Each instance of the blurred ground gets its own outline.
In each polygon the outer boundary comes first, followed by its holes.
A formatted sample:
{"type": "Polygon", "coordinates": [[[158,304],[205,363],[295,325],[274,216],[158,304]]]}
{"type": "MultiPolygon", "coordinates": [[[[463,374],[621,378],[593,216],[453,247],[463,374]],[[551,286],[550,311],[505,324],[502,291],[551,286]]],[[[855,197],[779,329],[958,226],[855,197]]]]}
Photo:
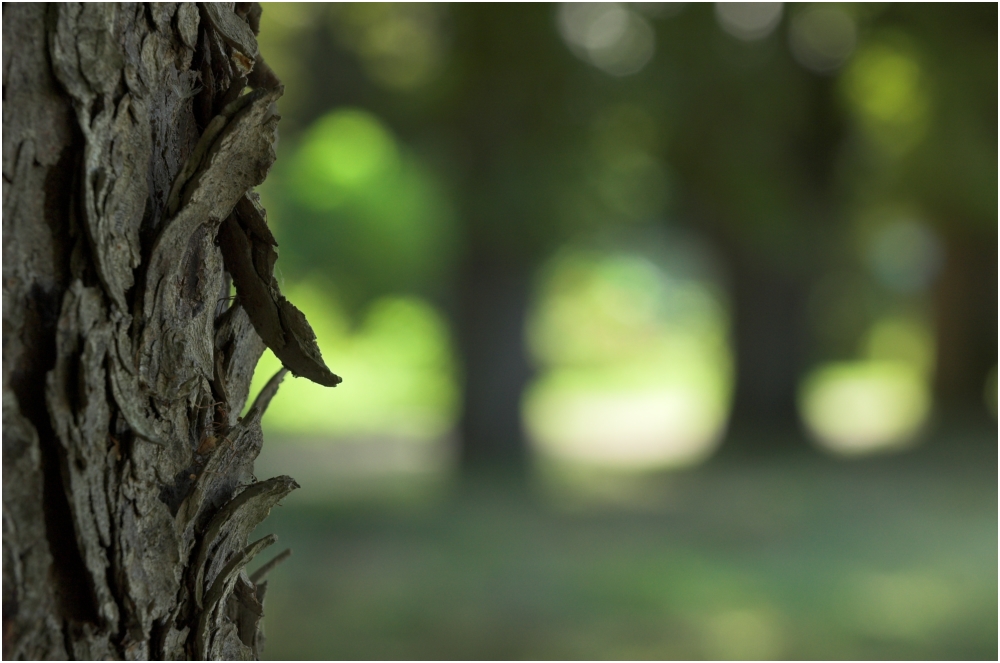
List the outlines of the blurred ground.
{"type": "MultiPolygon", "coordinates": [[[[292,546],[294,556],[271,574],[266,606],[266,657],[273,659],[997,659],[997,464],[995,432],[943,434],[908,454],[844,461],[809,452],[766,461],[717,460],[695,469],[625,482],[595,478],[593,491],[535,488],[526,495],[496,487],[460,491],[430,470],[433,453],[395,452],[404,471],[320,475],[322,452],[305,455],[270,439],[258,463],[258,477],[289,472],[303,484],[259,529],[280,535],[279,548],[292,546]]],[[[331,442],[326,465],[364,467],[363,453],[331,442]]]]}

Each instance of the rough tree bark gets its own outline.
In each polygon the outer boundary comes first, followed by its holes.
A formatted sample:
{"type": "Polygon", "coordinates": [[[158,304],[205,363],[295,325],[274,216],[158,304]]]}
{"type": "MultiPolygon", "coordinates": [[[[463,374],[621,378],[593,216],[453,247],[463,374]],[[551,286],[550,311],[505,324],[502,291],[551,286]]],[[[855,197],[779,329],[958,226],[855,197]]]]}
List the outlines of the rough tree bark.
{"type": "Polygon", "coordinates": [[[252,464],[262,445],[260,417],[287,371],[333,387],[340,380],[323,365],[311,330],[300,312],[282,297],[271,274],[277,253],[253,187],[262,182],[273,160],[278,117],[273,106],[283,89],[257,53],[258,4],[3,4],[3,658],[257,659],[263,641],[259,629],[265,582],[244,572],[247,562],[276,539],[272,534],[248,545],[248,536],[275,503],[297,486],[289,476],[257,481],[252,464]],[[254,368],[266,343],[286,364],[241,418],[254,368]],[[231,278],[238,296],[228,298],[231,278]]]}

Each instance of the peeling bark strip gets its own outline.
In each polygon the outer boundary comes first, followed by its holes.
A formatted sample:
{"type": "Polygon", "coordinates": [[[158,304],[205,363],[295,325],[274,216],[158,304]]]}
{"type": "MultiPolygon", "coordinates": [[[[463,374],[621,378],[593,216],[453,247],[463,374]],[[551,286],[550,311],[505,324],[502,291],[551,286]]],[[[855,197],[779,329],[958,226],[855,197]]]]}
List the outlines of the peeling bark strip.
{"type": "Polygon", "coordinates": [[[264,443],[259,420],[287,371],[331,387],[341,380],[326,367],[305,316],[282,296],[273,275],[277,247],[255,192],[273,163],[278,118],[273,106],[284,89],[257,52],[260,7],[256,3],[3,5],[3,426],[3,658],[174,659],[256,659],[261,655],[264,573],[251,580],[244,568],[275,536],[248,543],[249,535],[278,501],[298,486],[289,476],[257,481],[252,464],[264,443]],[[266,344],[286,366],[271,380],[242,419],[253,371],[266,344]],[[230,278],[238,296],[229,304],[230,278]]]}
{"type": "Polygon", "coordinates": [[[328,369],[321,358],[315,335],[302,313],[281,294],[273,274],[277,244],[267,226],[263,209],[254,194],[248,194],[236,204],[235,212],[226,219],[219,231],[219,239],[227,271],[232,275],[237,292],[255,329],[267,345],[291,372],[325,386],[336,386],[342,380],[328,369]]]}

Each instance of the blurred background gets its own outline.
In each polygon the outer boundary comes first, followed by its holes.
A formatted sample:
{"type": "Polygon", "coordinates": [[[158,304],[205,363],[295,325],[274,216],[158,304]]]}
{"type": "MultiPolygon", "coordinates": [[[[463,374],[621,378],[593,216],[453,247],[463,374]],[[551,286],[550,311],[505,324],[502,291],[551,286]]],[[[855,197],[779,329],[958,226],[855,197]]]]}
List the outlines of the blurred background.
{"type": "MultiPolygon", "coordinates": [[[[302,486],[261,526],[295,551],[271,576],[265,623],[268,658],[461,659],[997,658],[997,6],[992,4],[263,4],[260,51],[285,84],[278,159],[260,193],[281,248],[277,274],[285,294],[309,317],[328,365],[345,380],[334,390],[289,377],[268,410],[258,476],[292,474],[302,486]]],[[[280,367],[269,351],[256,369],[255,391],[280,367]]]]}

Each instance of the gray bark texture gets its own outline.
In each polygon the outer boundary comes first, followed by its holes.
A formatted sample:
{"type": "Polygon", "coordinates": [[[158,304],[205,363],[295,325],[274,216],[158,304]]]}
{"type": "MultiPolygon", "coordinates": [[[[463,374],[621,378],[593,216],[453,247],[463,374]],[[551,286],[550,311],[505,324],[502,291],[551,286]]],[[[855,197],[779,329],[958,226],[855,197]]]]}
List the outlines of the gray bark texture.
{"type": "Polygon", "coordinates": [[[252,467],[263,441],[259,419],[287,371],[332,387],[341,380],[326,368],[306,318],[280,294],[273,273],[277,247],[255,192],[274,159],[281,85],[257,52],[258,4],[3,4],[3,657],[7,659],[256,659],[260,656],[263,573],[247,576],[246,565],[276,538],[272,535],[250,543],[247,538],[278,501],[297,486],[289,476],[257,481],[252,467]],[[254,368],[266,344],[285,364],[242,417],[254,368]]]}

